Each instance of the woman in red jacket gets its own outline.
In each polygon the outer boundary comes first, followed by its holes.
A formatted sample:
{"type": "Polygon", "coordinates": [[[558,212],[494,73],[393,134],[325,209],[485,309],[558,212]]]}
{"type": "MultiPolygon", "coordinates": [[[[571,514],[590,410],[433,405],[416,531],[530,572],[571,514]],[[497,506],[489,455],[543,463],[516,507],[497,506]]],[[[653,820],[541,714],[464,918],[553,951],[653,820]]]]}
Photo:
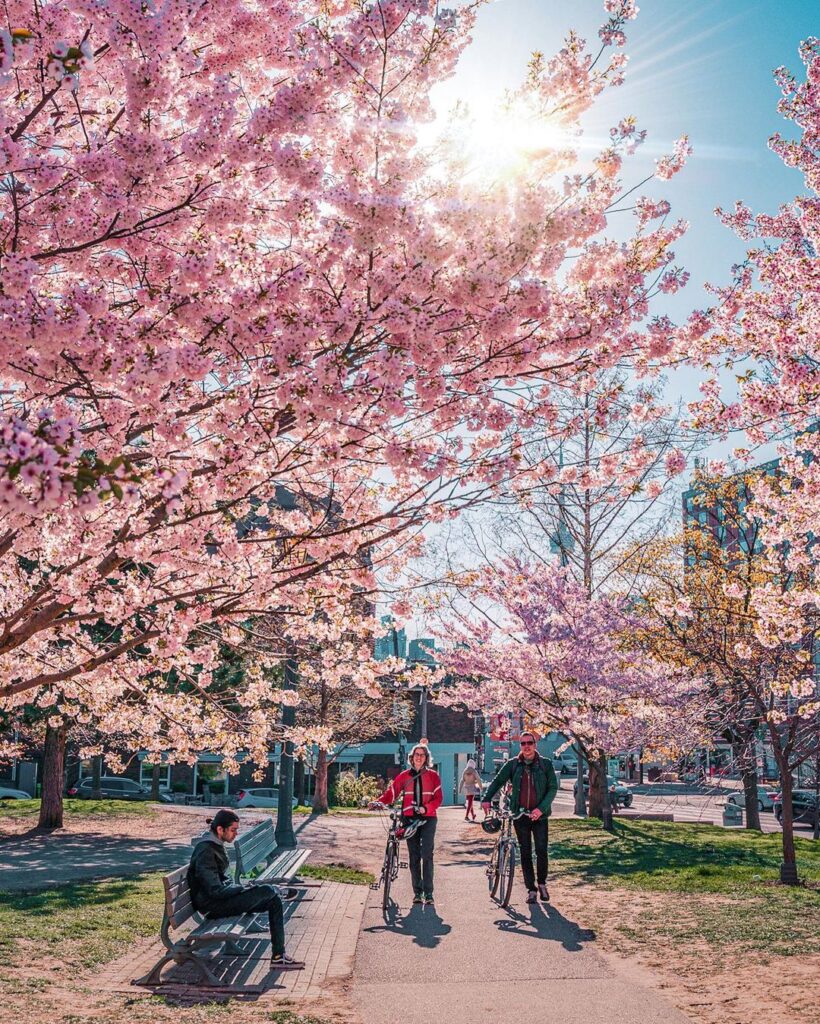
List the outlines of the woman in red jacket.
{"type": "Polygon", "coordinates": [[[421,825],[407,840],[409,866],[414,893],[413,904],[433,904],[433,863],[434,843],[437,821],[436,812],[442,801],[441,781],[437,772],[432,769],[430,753],[426,745],[418,744],[410,752],[410,767],[398,774],[378,800],[383,804],[393,804],[401,797],[401,812],[405,822],[421,820],[421,825]]]}

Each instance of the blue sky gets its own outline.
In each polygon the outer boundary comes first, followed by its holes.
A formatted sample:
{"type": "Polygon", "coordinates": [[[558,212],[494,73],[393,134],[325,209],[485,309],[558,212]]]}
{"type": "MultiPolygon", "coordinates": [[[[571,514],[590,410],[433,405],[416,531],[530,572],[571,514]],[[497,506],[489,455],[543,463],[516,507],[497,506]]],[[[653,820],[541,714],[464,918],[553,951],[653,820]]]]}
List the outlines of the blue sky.
{"type": "MultiPolygon", "coordinates": [[[[668,311],[677,318],[708,301],[702,290],[703,281],[725,282],[733,263],[744,256],[744,245],[712,214],[716,205],[730,207],[740,198],[757,211],[771,211],[803,190],[802,175],[785,167],[767,148],[768,137],[778,128],[788,134],[790,127],[775,110],[779,95],[771,71],[782,64],[803,78],[797,49],[801,39],[820,32],[819,0],[639,0],[640,15],[627,25],[629,63],[625,85],[609,92],[587,122],[587,133],[602,136],[624,115],[633,114],[648,133],[647,145],[625,169],[628,180],[637,182],[680,134],[688,134],[695,151],[684,171],[670,183],[656,183],[650,191],[671,201],[674,215],[690,221],[690,233],[676,246],[677,260],[691,272],[691,283],[668,311]]],[[[457,97],[467,99],[475,109],[519,81],[531,50],[539,49],[549,56],[557,50],[568,29],[574,27],[588,40],[596,39],[603,16],[603,0],[496,0],[480,12],[472,46],[463,57],[455,77],[437,90],[436,104],[444,112],[457,97]]]]}

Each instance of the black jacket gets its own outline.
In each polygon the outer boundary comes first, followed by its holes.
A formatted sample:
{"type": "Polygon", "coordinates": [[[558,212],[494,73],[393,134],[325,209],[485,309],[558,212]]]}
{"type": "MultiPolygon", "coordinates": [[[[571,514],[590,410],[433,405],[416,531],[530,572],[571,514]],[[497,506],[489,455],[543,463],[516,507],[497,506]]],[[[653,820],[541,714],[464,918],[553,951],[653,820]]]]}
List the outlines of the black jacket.
{"type": "Polygon", "coordinates": [[[228,873],[229,859],[223,845],[216,840],[204,839],[197,844],[192,854],[187,877],[194,908],[199,911],[207,911],[220,902],[243,891],[243,886],[230,880],[228,873]]]}

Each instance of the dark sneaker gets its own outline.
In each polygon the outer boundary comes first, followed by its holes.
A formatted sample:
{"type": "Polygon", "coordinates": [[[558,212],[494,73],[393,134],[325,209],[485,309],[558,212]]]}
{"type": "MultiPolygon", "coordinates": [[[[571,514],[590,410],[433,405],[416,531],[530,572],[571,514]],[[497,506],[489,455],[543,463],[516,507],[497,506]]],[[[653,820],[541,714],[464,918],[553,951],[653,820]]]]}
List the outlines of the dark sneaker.
{"type": "Polygon", "coordinates": [[[279,891],[280,898],[284,900],[292,900],[296,898],[301,894],[299,889],[287,887],[289,888],[280,888],[279,891]]]}
{"type": "Polygon", "coordinates": [[[528,890],[526,900],[526,904],[535,904],[537,901],[537,892],[534,890],[528,890]]]}
{"type": "Polygon", "coordinates": [[[549,902],[550,898],[548,890],[546,884],[539,884],[538,891],[540,898],[542,902],[549,902]]]}
{"type": "Polygon", "coordinates": [[[421,892],[414,895],[413,904],[424,904],[424,896],[421,892]]]}
{"type": "Polygon", "coordinates": [[[430,894],[425,894],[423,898],[426,905],[433,906],[434,904],[434,897],[432,893],[428,893],[430,894]]]}
{"type": "Polygon", "coordinates": [[[297,961],[285,955],[273,955],[271,961],[271,968],[273,971],[296,970],[302,970],[305,966],[304,962],[297,961]]]}

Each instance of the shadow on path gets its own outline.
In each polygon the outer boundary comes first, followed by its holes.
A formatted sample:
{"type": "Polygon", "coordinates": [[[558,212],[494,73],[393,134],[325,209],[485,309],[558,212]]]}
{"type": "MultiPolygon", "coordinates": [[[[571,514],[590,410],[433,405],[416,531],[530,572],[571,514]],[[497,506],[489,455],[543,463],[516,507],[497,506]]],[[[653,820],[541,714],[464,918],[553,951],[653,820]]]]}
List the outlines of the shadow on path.
{"type": "Polygon", "coordinates": [[[586,929],[565,917],[552,905],[543,906],[538,904],[530,904],[528,908],[528,915],[510,908],[506,910],[507,917],[496,920],[495,924],[500,931],[517,935],[560,942],[563,948],[569,952],[581,952],[584,948],[583,943],[596,941],[596,933],[591,929],[586,929]]]}
{"type": "Polygon", "coordinates": [[[396,903],[391,900],[385,915],[385,924],[364,928],[363,932],[372,933],[387,932],[412,938],[414,944],[424,948],[434,948],[440,944],[441,937],[450,933],[451,926],[445,923],[433,907],[413,905],[406,915],[402,915],[396,903]]]}
{"type": "Polygon", "coordinates": [[[31,890],[86,879],[134,875],[177,868],[186,863],[190,856],[191,847],[176,840],[165,840],[118,837],[96,833],[30,833],[4,838],[0,844],[0,889],[8,891],[31,890]]]}

